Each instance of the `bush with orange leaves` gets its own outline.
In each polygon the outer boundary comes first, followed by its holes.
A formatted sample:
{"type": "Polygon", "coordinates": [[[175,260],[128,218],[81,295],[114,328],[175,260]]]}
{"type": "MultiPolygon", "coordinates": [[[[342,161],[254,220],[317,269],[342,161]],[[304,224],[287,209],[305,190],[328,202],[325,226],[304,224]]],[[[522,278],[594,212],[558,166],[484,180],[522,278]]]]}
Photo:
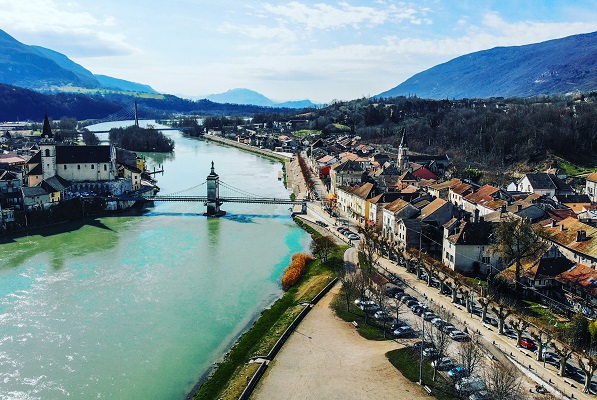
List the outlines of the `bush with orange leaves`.
{"type": "Polygon", "coordinates": [[[311,255],[304,253],[295,253],[292,257],[291,262],[286,269],[282,278],[282,284],[284,291],[288,291],[292,286],[296,284],[305,273],[308,265],[313,259],[311,255]]]}

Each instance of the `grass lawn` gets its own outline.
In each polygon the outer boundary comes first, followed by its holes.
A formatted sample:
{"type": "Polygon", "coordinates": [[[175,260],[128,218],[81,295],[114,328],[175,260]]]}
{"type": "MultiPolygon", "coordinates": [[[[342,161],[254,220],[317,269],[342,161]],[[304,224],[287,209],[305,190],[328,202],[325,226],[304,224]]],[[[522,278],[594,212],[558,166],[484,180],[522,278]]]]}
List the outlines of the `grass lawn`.
{"type": "MultiPolygon", "coordinates": [[[[420,368],[420,358],[418,353],[411,348],[404,348],[391,351],[385,354],[394,367],[398,369],[406,378],[413,382],[419,382],[420,368]]],[[[429,361],[424,360],[423,367],[423,382],[432,389],[433,396],[441,400],[458,400],[459,398],[452,386],[452,382],[447,380],[438,371],[436,382],[432,382],[433,370],[429,361]]]]}
{"type": "Polygon", "coordinates": [[[369,340],[389,340],[393,338],[388,324],[386,327],[386,335],[384,338],[383,325],[374,320],[373,315],[370,315],[366,322],[366,314],[353,303],[354,298],[351,301],[350,310],[347,310],[346,302],[343,292],[333,300],[332,307],[338,317],[348,322],[356,321],[359,326],[358,331],[361,336],[369,340]]]}

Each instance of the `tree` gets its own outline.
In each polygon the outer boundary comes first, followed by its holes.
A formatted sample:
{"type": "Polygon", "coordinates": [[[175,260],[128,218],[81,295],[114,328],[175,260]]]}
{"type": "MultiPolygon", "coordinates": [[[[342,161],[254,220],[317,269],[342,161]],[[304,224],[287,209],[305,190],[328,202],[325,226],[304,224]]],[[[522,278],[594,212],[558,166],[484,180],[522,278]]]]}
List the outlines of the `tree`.
{"type": "Polygon", "coordinates": [[[564,377],[566,373],[566,363],[573,353],[573,349],[565,344],[555,343],[557,342],[550,342],[555,354],[559,357],[559,375],[564,377]]]}
{"type": "Polygon", "coordinates": [[[581,313],[576,313],[572,318],[568,328],[566,334],[568,341],[573,348],[577,350],[585,350],[589,348],[591,343],[591,334],[589,328],[589,322],[587,318],[581,313]]]}
{"type": "Polygon", "coordinates": [[[487,312],[489,307],[493,301],[493,296],[491,295],[486,297],[482,297],[478,299],[478,303],[481,305],[482,311],[481,319],[483,322],[485,321],[487,316],[487,312]]]}
{"type": "Polygon", "coordinates": [[[347,307],[347,311],[350,311],[350,307],[351,301],[357,292],[357,279],[356,273],[349,274],[347,273],[339,278],[342,283],[343,292],[346,302],[347,307]]]}
{"type": "Polygon", "coordinates": [[[377,263],[380,256],[378,250],[381,243],[380,235],[378,231],[373,227],[367,224],[361,231],[362,237],[360,241],[360,250],[364,257],[364,262],[367,269],[367,273],[372,273],[373,269],[377,263]]]}
{"type": "Polygon", "coordinates": [[[457,357],[458,363],[466,369],[468,374],[472,375],[476,372],[478,367],[482,366],[484,353],[481,347],[480,339],[480,335],[472,332],[470,341],[462,342],[459,343],[457,353],[457,357]]]}
{"type": "Polygon", "coordinates": [[[522,381],[522,376],[519,370],[511,363],[504,364],[497,361],[492,361],[492,365],[485,369],[485,379],[487,387],[491,394],[491,399],[498,400],[517,400],[523,398],[522,381]]]}
{"type": "Polygon", "coordinates": [[[583,389],[583,393],[590,393],[590,387],[592,378],[594,374],[597,369],[597,355],[590,355],[583,357],[577,354],[577,359],[579,367],[584,372],[585,378],[583,389]]]}
{"type": "Polygon", "coordinates": [[[528,218],[524,217],[522,218],[509,216],[498,224],[495,230],[495,235],[496,243],[492,248],[493,253],[499,253],[506,263],[515,265],[515,292],[520,298],[522,294],[522,289],[520,281],[522,266],[523,262],[537,258],[548,249],[548,243],[542,239],[548,237],[547,232],[541,227],[533,226],[528,218]]]}
{"type": "Polygon", "coordinates": [[[335,247],[333,239],[329,236],[322,236],[314,238],[311,244],[311,251],[316,257],[320,258],[322,262],[326,263],[331,252],[335,247]]]}
{"type": "Polygon", "coordinates": [[[528,334],[537,342],[537,352],[536,361],[544,361],[543,350],[545,345],[551,340],[551,336],[550,332],[543,331],[544,330],[532,331],[528,334]]]}
{"type": "MultiPolygon", "coordinates": [[[[438,352],[437,359],[438,360],[445,356],[447,350],[452,340],[447,332],[435,326],[436,325],[429,324],[431,329],[427,328],[425,332],[430,332],[426,335],[429,340],[434,346],[438,352]]],[[[438,310],[437,313],[444,321],[449,322],[451,319],[452,314],[445,310],[438,310]]],[[[433,368],[434,370],[433,377],[433,381],[436,381],[438,367],[438,363],[436,363],[433,368]]],[[[425,320],[421,319],[421,324],[425,324],[425,320]]]]}
{"type": "Polygon", "coordinates": [[[529,324],[528,322],[518,317],[515,321],[511,322],[512,330],[513,328],[516,333],[517,337],[517,341],[516,345],[517,347],[521,347],[521,343],[522,335],[527,328],[528,328],[529,324]]]}
{"type": "Polygon", "coordinates": [[[506,318],[512,314],[514,310],[511,303],[506,300],[502,300],[495,306],[491,308],[496,315],[498,319],[498,326],[499,334],[502,335],[504,334],[504,327],[506,318]]]}

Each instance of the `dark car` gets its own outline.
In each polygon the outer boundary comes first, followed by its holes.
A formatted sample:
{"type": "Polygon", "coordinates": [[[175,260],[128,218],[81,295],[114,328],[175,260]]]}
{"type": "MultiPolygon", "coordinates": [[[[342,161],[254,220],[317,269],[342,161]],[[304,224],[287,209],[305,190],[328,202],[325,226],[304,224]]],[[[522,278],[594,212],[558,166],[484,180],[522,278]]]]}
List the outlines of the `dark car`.
{"type": "Polygon", "coordinates": [[[328,223],[327,225],[325,222],[318,220],[316,221],[315,222],[315,223],[323,227],[328,227],[328,223]]]}

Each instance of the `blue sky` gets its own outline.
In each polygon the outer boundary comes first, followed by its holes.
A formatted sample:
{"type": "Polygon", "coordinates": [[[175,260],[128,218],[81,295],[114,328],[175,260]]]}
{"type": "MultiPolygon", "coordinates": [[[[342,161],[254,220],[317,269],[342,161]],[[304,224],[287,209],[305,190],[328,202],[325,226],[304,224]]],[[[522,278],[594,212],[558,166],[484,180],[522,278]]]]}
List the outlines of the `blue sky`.
{"type": "Polygon", "coordinates": [[[164,93],[199,97],[240,87],[255,90],[278,101],[307,99],[317,102],[345,100],[374,95],[394,87],[416,73],[463,54],[499,46],[521,45],[597,30],[597,0],[486,0],[454,1],[428,0],[409,1],[375,0],[310,1],[168,0],[0,0],[0,28],[23,43],[44,46],[63,53],[93,72],[147,84],[164,93]]]}

